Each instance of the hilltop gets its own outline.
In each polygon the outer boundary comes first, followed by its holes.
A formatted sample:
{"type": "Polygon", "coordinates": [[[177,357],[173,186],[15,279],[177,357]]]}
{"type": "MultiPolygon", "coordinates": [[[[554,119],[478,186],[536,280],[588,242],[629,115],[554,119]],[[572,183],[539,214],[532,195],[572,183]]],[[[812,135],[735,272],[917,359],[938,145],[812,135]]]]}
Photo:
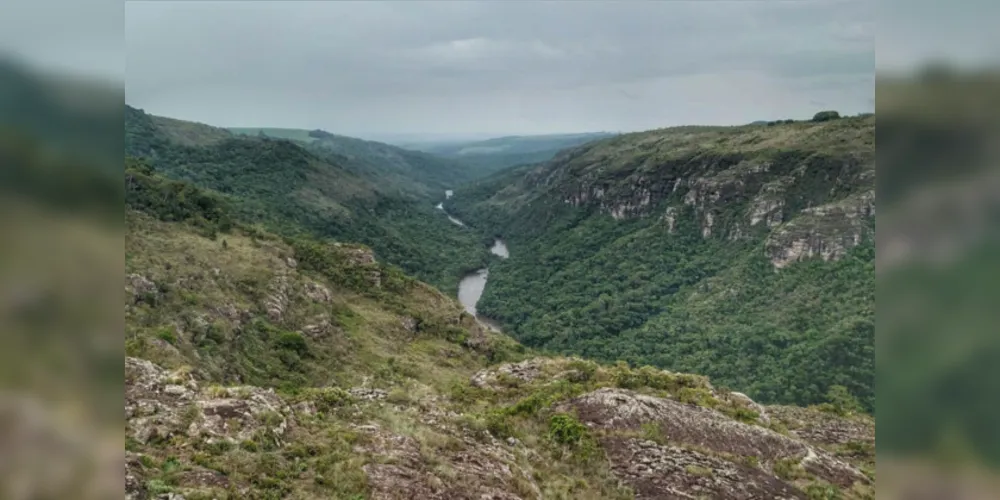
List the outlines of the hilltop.
{"type": "Polygon", "coordinates": [[[677,127],[617,136],[563,151],[548,163],[505,171],[458,189],[445,207],[467,222],[505,240],[515,251],[510,259],[490,267],[490,280],[477,309],[505,326],[503,330],[531,347],[611,361],[620,360],[703,374],[764,401],[799,404],[821,403],[845,387],[869,412],[874,409],[874,322],[875,116],[859,116],[820,122],[779,122],[733,127],[677,127]]]}

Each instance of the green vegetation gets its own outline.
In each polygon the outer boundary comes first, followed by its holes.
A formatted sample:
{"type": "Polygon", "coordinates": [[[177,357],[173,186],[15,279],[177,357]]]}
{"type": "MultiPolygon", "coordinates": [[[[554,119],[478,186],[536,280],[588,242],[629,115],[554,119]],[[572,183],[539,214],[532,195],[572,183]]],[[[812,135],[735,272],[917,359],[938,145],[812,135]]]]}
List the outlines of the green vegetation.
{"type": "Polygon", "coordinates": [[[627,135],[583,146],[544,166],[513,169],[458,190],[447,208],[488,235],[502,235],[512,249],[512,258],[491,265],[489,283],[477,308],[526,345],[557,353],[577,354],[610,362],[618,360],[700,374],[764,401],[805,405],[828,401],[829,388],[842,385],[868,411],[874,410],[874,218],[852,215],[863,208],[862,196],[873,191],[874,117],[856,117],[821,123],[799,122],[772,128],[753,126],[732,129],[689,127],[627,135]],[[826,233],[833,245],[847,234],[856,234],[860,244],[845,247],[837,260],[808,259],[777,270],[771,261],[784,242],[762,224],[750,227],[748,214],[763,192],[772,193],[790,239],[826,233]],[[607,214],[614,205],[644,208],[615,219],[607,214]],[[831,207],[822,217],[802,212],[822,204],[831,207]],[[572,200],[588,190],[592,202],[572,200]],[[706,237],[707,213],[712,215],[711,235],[706,237]],[[539,180],[557,178],[556,184],[539,180]]]}
{"type": "MultiPolygon", "coordinates": [[[[448,222],[434,206],[443,195],[444,187],[433,182],[424,186],[418,179],[431,178],[430,171],[446,177],[453,171],[429,160],[405,172],[395,167],[372,168],[375,156],[356,153],[353,160],[338,156],[325,149],[315,154],[292,142],[265,138],[225,138],[196,147],[171,141],[170,137],[177,136],[175,120],[164,122],[133,108],[126,108],[126,153],[143,158],[153,168],[137,171],[147,176],[153,171],[168,178],[185,181],[225,196],[236,218],[244,223],[259,224],[271,231],[288,236],[309,236],[364,243],[374,249],[379,260],[397,265],[405,271],[453,295],[461,276],[468,270],[481,267],[489,256],[482,237],[448,222]],[[420,185],[420,189],[400,189],[401,185],[420,185]],[[386,168],[395,169],[396,177],[389,179],[386,168]],[[164,123],[173,126],[164,132],[164,123]]],[[[170,204],[153,198],[148,203],[170,204]]]]}
{"type": "Polygon", "coordinates": [[[821,111],[815,114],[812,119],[813,122],[822,122],[826,121],[835,120],[841,118],[839,112],[832,110],[828,110],[826,111],[821,111]]]}
{"type": "Polygon", "coordinates": [[[288,128],[258,128],[236,127],[229,127],[228,130],[234,134],[256,137],[268,137],[276,139],[284,139],[306,143],[311,142],[317,138],[311,136],[309,130],[288,128]]]}

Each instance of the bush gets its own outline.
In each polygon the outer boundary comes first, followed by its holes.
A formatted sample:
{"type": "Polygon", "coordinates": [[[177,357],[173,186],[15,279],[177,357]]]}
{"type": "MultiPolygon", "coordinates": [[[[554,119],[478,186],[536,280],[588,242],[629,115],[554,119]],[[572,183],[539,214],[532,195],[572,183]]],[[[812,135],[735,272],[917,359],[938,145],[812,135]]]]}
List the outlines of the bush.
{"type": "Polygon", "coordinates": [[[300,334],[296,332],[282,332],[278,337],[276,342],[277,346],[283,349],[295,352],[301,356],[308,354],[309,350],[308,345],[304,337],[300,334]]]}
{"type": "Polygon", "coordinates": [[[169,327],[165,327],[160,329],[156,332],[156,336],[160,339],[172,345],[176,345],[178,341],[175,331],[169,327]]]}
{"type": "Polygon", "coordinates": [[[822,122],[834,120],[841,118],[839,112],[831,110],[817,112],[812,119],[813,122],[822,122]]]}
{"type": "Polygon", "coordinates": [[[559,413],[551,417],[549,427],[549,437],[554,441],[560,444],[569,445],[579,444],[588,434],[588,429],[573,416],[565,413],[559,413]]]}
{"type": "Polygon", "coordinates": [[[847,388],[841,385],[831,385],[826,395],[827,403],[819,404],[818,408],[822,411],[836,414],[840,416],[847,416],[862,411],[862,407],[856,398],[850,394],[847,388]]]}
{"type": "Polygon", "coordinates": [[[485,418],[486,428],[490,434],[498,438],[503,439],[514,435],[514,429],[509,416],[503,412],[497,411],[490,411],[485,418]]]}
{"type": "Polygon", "coordinates": [[[336,387],[326,387],[324,388],[311,389],[306,392],[305,398],[313,400],[318,411],[325,412],[329,412],[346,404],[351,400],[351,396],[346,390],[336,387]]]}

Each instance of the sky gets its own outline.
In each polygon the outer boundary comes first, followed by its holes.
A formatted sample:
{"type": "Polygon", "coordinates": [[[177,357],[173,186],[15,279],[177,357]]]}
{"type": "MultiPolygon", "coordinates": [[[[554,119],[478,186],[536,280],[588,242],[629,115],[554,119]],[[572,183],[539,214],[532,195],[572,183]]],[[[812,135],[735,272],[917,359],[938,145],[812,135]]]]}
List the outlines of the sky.
{"type": "Polygon", "coordinates": [[[761,119],[806,118],[825,108],[851,113],[874,110],[875,39],[872,2],[864,1],[785,2],[438,2],[159,2],[132,2],[126,5],[126,101],[153,113],[223,125],[319,128],[343,134],[432,133],[526,134],[595,131],[630,131],[684,124],[739,124],[761,119]]]}
{"type": "Polygon", "coordinates": [[[846,114],[873,110],[875,70],[905,67],[931,54],[962,61],[997,60],[998,32],[988,22],[1000,16],[1000,2],[985,0],[817,0],[596,2],[592,1],[421,2],[153,1],[101,2],[118,7],[107,11],[77,0],[10,0],[0,21],[0,46],[53,66],[124,81],[128,103],[152,113],[218,125],[317,128],[350,135],[407,134],[469,134],[496,135],[594,131],[631,131],[683,124],[738,124],[761,119],[806,118],[821,109],[836,109],[846,114]]]}

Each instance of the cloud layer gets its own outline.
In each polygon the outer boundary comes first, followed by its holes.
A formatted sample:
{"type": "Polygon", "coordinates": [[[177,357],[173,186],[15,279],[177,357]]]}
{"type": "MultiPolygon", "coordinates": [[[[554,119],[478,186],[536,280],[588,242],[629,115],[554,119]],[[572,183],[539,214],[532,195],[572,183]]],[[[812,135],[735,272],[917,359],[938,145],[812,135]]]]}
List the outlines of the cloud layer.
{"type": "Polygon", "coordinates": [[[810,2],[488,2],[139,2],[126,4],[126,89],[129,103],[156,113],[230,126],[317,127],[346,134],[413,133],[531,133],[645,129],[678,124],[735,124],[761,119],[807,117],[821,108],[857,112],[873,109],[875,51],[873,3],[862,0],[810,2]]]}

